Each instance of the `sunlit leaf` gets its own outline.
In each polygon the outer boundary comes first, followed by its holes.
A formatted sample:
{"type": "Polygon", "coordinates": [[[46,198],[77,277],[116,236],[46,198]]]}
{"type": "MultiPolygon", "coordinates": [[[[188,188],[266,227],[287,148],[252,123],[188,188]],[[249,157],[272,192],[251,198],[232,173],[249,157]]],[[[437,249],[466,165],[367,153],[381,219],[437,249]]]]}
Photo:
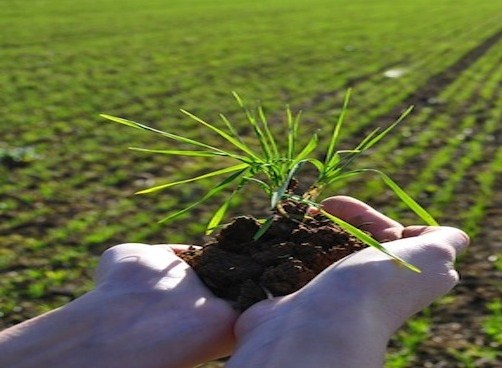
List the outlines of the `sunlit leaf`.
{"type": "Polygon", "coordinates": [[[244,169],[235,173],[228,177],[220,183],[205,194],[202,198],[179,211],[168,216],[159,221],[159,223],[167,222],[171,221],[187,212],[221,192],[247,171],[247,169],[244,169]]]}
{"type": "Polygon", "coordinates": [[[225,152],[217,148],[198,141],[194,140],[181,136],[166,132],[160,130],[143,124],[120,118],[104,114],[101,114],[100,116],[109,120],[135,128],[153,132],[179,142],[201,147],[219,152],[225,152]]]}
{"type": "Polygon", "coordinates": [[[136,194],[146,194],[150,193],[171,187],[176,185],[183,184],[200,180],[216,176],[225,174],[231,172],[240,170],[248,168],[250,166],[247,164],[239,164],[225,168],[201,175],[196,177],[169,183],[156,186],[143,190],[137,192],[136,194]]]}
{"type": "Polygon", "coordinates": [[[302,161],[308,157],[315,149],[317,146],[318,142],[318,138],[317,134],[314,134],[307,143],[300,153],[295,157],[293,161],[294,163],[302,161]]]}
{"type": "Polygon", "coordinates": [[[208,223],[206,229],[206,235],[209,235],[220,225],[224,218],[230,206],[232,200],[235,196],[238,191],[239,190],[236,190],[231,193],[231,195],[227,197],[223,203],[215,212],[208,223]]]}
{"type": "Polygon", "coordinates": [[[343,106],[338,119],[335,125],[329,144],[326,154],[326,165],[334,165],[335,153],[335,149],[338,143],[339,138],[341,130],[348,108],[348,104],[350,99],[351,89],[348,89],[345,95],[343,106]]]}
{"type": "Polygon", "coordinates": [[[362,169],[361,172],[372,172],[378,174],[382,178],[384,182],[399,198],[429,226],[439,226],[438,222],[421,206],[409,195],[394,181],[388,176],[382,172],[378,170],[372,169],[362,169]]]}
{"type": "Polygon", "coordinates": [[[269,216],[265,221],[260,227],[256,234],[253,236],[253,240],[257,240],[261,238],[271,226],[273,221],[274,216],[269,216]]]}
{"type": "Polygon", "coordinates": [[[182,109],[181,111],[185,114],[190,117],[194,120],[202,124],[215,132],[225,139],[233,145],[238,148],[251,157],[256,160],[261,161],[260,157],[259,157],[253,152],[251,148],[250,148],[237,138],[232,136],[224,131],[209,123],[203,120],[187,111],[182,109]]]}
{"type": "Polygon", "coordinates": [[[390,257],[394,259],[411,270],[416,272],[421,273],[420,269],[413,265],[409,263],[400,257],[394,254],[373,238],[363,231],[354,226],[331,214],[321,209],[321,213],[339,226],[344,230],[356,237],[360,240],[366,244],[375,248],[384,253],[390,257]]]}
{"type": "Polygon", "coordinates": [[[365,148],[360,148],[365,150],[370,148],[377,143],[391,131],[409,115],[413,109],[413,106],[410,106],[409,108],[402,113],[396,121],[379,134],[367,142],[365,144],[365,148]]]}
{"type": "Polygon", "coordinates": [[[286,179],[283,184],[277,191],[272,194],[271,205],[272,209],[276,207],[278,202],[283,198],[283,196],[287,191],[291,181],[297,172],[302,166],[305,162],[306,161],[301,161],[297,163],[296,163],[290,171],[286,179]]]}
{"type": "Polygon", "coordinates": [[[258,113],[260,117],[262,124],[264,135],[264,137],[267,141],[270,148],[270,151],[272,159],[277,160],[280,158],[280,155],[278,146],[276,140],[271,131],[268,122],[263,109],[261,106],[258,109],[258,113]]]}
{"type": "Polygon", "coordinates": [[[184,156],[199,157],[220,157],[225,156],[230,157],[230,154],[224,152],[206,151],[201,151],[179,150],[169,150],[151,149],[136,147],[129,147],[130,151],[131,150],[142,152],[159,154],[174,155],[184,156]]]}

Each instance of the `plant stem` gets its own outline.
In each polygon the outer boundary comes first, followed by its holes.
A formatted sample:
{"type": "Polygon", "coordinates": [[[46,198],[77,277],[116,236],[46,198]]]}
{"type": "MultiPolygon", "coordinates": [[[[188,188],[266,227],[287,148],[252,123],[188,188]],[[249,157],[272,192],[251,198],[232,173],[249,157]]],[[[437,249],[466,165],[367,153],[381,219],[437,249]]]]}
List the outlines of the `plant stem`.
{"type": "Polygon", "coordinates": [[[323,188],[324,187],[318,184],[314,184],[302,195],[303,199],[316,202],[315,201],[316,199],[320,194],[323,188]]]}

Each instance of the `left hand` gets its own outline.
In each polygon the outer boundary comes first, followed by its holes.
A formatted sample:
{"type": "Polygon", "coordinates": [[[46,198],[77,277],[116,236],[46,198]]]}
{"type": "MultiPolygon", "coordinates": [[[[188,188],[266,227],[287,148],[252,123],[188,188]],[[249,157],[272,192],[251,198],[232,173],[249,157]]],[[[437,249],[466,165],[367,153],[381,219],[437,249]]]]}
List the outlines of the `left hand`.
{"type": "Polygon", "coordinates": [[[88,368],[173,368],[192,367],[203,362],[228,355],[232,351],[234,342],[233,327],[237,314],[228,303],[214,296],[202,283],[190,266],[176,256],[175,252],[187,249],[185,245],[168,245],[123,244],[111,248],[102,255],[96,276],[96,288],[65,306],[0,332],[0,366],[23,368],[88,368]]]}
{"type": "Polygon", "coordinates": [[[234,339],[232,330],[237,314],[227,302],[214,296],[203,284],[190,266],[176,256],[176,252],[187,250],[189,246],[179,245],[165,245],[123,244],[109,249],[103,255],[96,273],[96,293],[100,294],[112,304],[116,304],[114,316],[118,317],[116,328],[124,331],[117,336],[125,345],[134,348],[127,360],[127,366],[136,359],[139,367],[190,367],[208,360],[219,358],[230,354],[233,347],[234,339]],[[149,359],[153,365],[146,364],[149,359]]]}

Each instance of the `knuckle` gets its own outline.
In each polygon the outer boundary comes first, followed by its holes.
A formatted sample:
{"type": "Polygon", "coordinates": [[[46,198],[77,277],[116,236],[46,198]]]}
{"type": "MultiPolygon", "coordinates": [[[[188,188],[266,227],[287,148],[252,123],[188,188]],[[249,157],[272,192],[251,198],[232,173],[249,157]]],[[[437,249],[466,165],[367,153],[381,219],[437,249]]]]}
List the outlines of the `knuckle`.
{"type": "Polygon", "coordinates": [[[456,252],[454,248],[449,244],[445,242],[433,242],[427,247],[428,251],[433,258],[438,260],[447,262],[452,263],[455,259],[456,252]]]}
{"type": "Polygon", "coordinates": [[[102,261],[115,261],[123,256],[132,254],[136,253],[139,247],[145,245],[138,243],[123,243],[111,247],[107,249],[102,253],[101,258],[102,261]]]}

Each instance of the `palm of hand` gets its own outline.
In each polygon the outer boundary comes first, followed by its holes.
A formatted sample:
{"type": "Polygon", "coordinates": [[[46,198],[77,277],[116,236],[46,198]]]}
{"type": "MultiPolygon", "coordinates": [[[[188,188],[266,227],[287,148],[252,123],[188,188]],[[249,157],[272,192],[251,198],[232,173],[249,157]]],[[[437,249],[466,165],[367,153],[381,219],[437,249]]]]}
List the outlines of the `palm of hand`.
{"type": "Polygon", "coordinates": [[[393,252],[421,269],[422,273],[416,273],[400,266],[387,256],[373,248],[369,248],[347,257],[328,268],[303,288],[294,294],[261,302],[244,313],[239,319],[237,325],[237,335],[246,335],[259,326],[266,324],[276,323],[288,315],[295,315],[298,322],[303,318],[311,319],[313,315],[325,322],[337,314],[333,311],[349,307],[357,307],[362,315],[371,315],[373,320],[378,321],[381,325],[383,333],[389,336],[408,318],[451,289],[458,281],[458,275],[452,266],[456,253],[462,251],[468,245],[468,237],[462,232],[454,228],[415,226],[406,228],[397,222],[381,214],[364,203],[348,197],[334,197],[324,202],[324,208],[329,212],[355,225],[366,224],[366,230],[393,252]]]}
{"type": "Polygon", "coordinates": [[[129,309],[131,315],[140,315],[150,319],[155,326],[162,326],[167,330],[178,324],[182,330],[201,330],[196,336],[188,336],[190,345],[199,350],[196,355],[200,355],[200,362],[221,357],[229,354],[234,345],[233,328],[237,314],[227,302],[214,296],[203,284],[190,266],[176,256],[176,252],[187,248],[180,245],[166,245],[122,244],[109,249],[102,256],[96,274],[97,289],[108,295],[116,295],[125,300],[123,310],[129,309]],[[200,339],[200,348],[197,347],[200,339]]]}

